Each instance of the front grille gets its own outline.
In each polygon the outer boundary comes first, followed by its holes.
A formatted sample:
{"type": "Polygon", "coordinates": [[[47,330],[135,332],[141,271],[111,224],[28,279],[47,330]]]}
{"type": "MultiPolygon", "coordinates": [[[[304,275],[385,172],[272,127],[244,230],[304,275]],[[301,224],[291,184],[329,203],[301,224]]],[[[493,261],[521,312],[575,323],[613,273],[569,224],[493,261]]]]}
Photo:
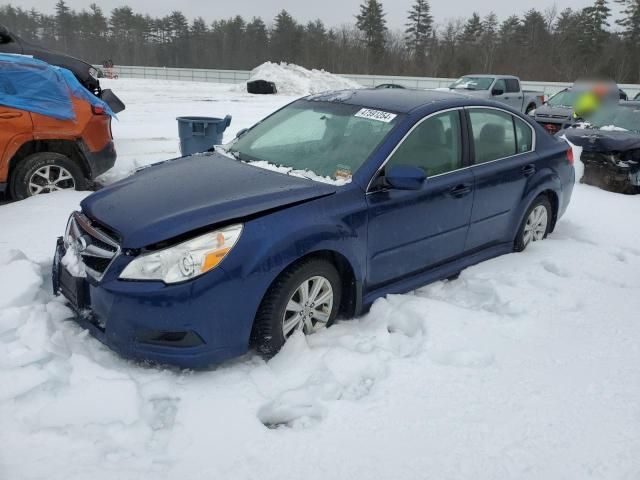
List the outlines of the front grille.
{"type": "Polygon", "coordinates": [[[64,238],[65,248],[70,249],[80,258],[85,268],[86,273],[98,281],[103,277],[112,261],[120,253],[120,247],[117,241],[103,228],[97,225],[82,213],[78,212],[74,212],[69,219],[64,238]]]}
{"type": "Polygon", "coordinates": [[[566,119],[568,118],[567,115],[559,114],[536,114],[536,118],[555,119],[566,119]]]}

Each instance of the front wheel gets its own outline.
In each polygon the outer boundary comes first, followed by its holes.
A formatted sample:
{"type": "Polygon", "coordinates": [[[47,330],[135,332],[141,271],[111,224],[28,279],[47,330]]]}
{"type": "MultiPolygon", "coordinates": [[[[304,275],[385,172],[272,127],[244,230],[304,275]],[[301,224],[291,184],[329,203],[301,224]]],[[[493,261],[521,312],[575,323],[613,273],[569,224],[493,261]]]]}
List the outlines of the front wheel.
{"type": "Polygon", "coordinates": [[[526,214],[517,234],[514,247],[515,251],[521,252],[532,242],[543,240],[548,234],[550,229],[552,216],[552,208],[548,198],[544,195],[540,195],[533,201],[526,214]]]}
{"type": "Polygon", "coordinates": [[[20,200],[35,195],[69,189],[82,190],[88,188],[87,181],[81,168],[78,164],[62,154],[51,152],[41,152],[29,156],[20,161],[12,174],[10,185],[10,192],[13,200],[20,200]]]}
{"type": "Polygon", "coordinates": [[[274,282],[265,295],[255,320],[253,331],[253,343],[259,352],[268,357],[277,353],[288,339],[296,332],[301,331],[307,336],[331,325],[334,321],[339,309],[341,298],[341,284],[340,277],[336,269],[330,262],[320,259],[312,259],[295,264],[280,275],[274,282]]]}

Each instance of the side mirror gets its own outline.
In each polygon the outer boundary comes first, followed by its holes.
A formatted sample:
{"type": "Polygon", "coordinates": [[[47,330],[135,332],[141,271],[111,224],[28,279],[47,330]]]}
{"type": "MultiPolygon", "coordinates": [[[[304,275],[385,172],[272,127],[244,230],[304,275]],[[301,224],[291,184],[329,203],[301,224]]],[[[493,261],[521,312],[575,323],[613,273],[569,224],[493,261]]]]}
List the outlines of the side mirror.
{"type": "Polygon", "coordinates": [[[402,190],[417,190],[421,188],[426,178],[425,172],[420,168],[414,166],[402,165],[398,165],[390,168],[385,175],[386,183],[392,188],[402,190]]]}
{"type": "Polygon", "coordinates": [[[235,139],[240,137],[249,130],[247,129],[249,128],[245,128],[240,130],[236,133],[235,139]]]}
{"type": "Polygon", "coordinates": [[[495,88],[492,91],[492,95],[495,96],[499,96],[504,94],[504,90],[503,89],[495,88]]]}

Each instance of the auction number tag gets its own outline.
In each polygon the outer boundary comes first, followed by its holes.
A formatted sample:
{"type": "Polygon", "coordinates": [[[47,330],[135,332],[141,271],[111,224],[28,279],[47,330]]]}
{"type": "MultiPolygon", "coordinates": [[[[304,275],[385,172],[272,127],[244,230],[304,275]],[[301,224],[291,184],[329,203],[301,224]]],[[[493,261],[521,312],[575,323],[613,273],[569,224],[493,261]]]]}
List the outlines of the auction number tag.
{"type": "Polygon", "coordinates": [[[387,123],[389,123],[398,116],[395,114],[378,110],[364,108],[360,110],[354,116],[387,123]]]}

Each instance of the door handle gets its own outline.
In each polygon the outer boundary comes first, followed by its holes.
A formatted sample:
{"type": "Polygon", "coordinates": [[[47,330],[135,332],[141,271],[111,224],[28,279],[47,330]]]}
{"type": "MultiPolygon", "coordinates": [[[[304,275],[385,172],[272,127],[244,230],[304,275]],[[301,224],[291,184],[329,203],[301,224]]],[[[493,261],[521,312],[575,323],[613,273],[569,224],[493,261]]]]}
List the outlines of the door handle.
{"type": "Polygon", "coordinates": [[[525,177],[528,177],[532,175],[536,172],[536,168],[535,165],[531,164],[527,165],[522,168],[522,171],[525,177]]]}
{"type": "Polygon", "coordinates": [[[470,184],[460,184],[453,187],[449,190],[449,194],[453,197],[457,198],[461,198],[465,196],[470,193],[472,189],[470,184]]]}
{"type": "Polygon", "coordinates": [[[511,97],[504,97],[505,100],[507,100],[511,97]]]}
{"type": "Polygon", "coordinates": [[[22,117],[23,114],[20,112],[3,112],[1,113],[0,114],[0,119],[10,119],[22,117]]]}

